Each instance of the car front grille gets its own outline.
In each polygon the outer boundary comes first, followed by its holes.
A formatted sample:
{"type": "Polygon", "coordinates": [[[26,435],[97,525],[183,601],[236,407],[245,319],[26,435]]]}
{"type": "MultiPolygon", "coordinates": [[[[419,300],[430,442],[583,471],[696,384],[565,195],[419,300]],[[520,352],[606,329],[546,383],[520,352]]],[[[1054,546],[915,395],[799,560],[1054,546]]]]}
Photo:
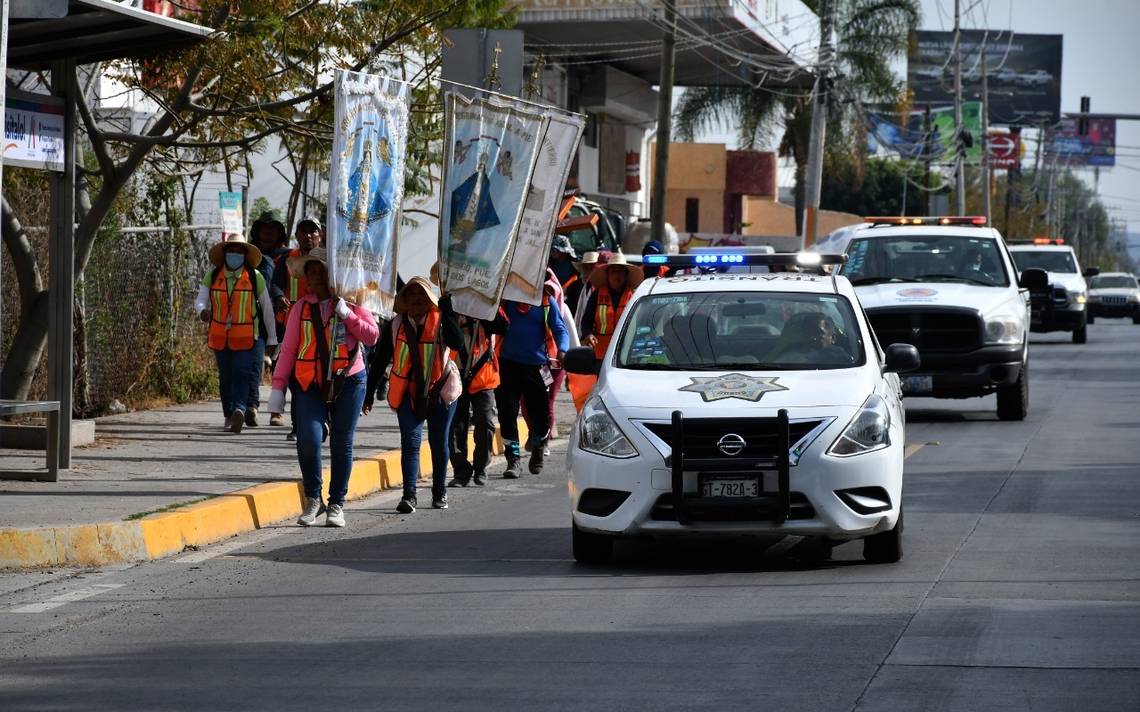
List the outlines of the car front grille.
{"type": "Polygon", "coordinates": [[[1053,300],[1055,305],[1059,307],[1063,307],[1067,305],[1068,301],[1068,295],[1067,290],[1063,287],[1053,287],[1053,300]]]}
{"type": "MultiPolygon", "coordinates": [[[[700,506],[699,500],[694,500],[688,504],[690,521],[697,522],[761,521],[770,519],[770,515],[762,506],[755,503],[742,503],[736,506],[720,507],[704,509],[700,506]]],[[[809,520],[815,518],[816,514],[812,505],[805,495],[799,492],[791,492],[789,498],[788,520],[809,520]]],[[[655,521],[677,521],[677,517],[672,493],[666,493],[659,496],[650,514],[651,519],[655,521]]],[[[695,497],[686,494],[687,501],[695,497]]]]}
{"type": "Polygon", "coordinates": [[[1123,306],[1127,304],[1128,300],[1126,296],[1104,296],[1100,298],[1101,304],[1116,306],[1123,306]]]}
{"type": "MultiPolygon", "coordinates": [[[[701,460],[712,459],[768,459],[775,460],[778,456],[778,428],[776,418],[686,418],[684,422],[684,458],[701,460]],[[745,442],[740,452],[730,455],[722,451],[718,444],[727,435],[736,435],[745,442]]],[[[824,421],[819,419],[789,422],[789,444],[792,448],[824,421]]],[[[671,444],[672,436],[671,423],[645,423],[645,427],[667,444],[671,444]]]]}
{"type": "Polygon", "coordinates": [[[950,353],[971,351],[981,346],[984,326],[979,314],[972,310],[948,308],[892,308],[868,310],[868,315],[880,345],[884,348],[894,343],[904,343],[913,345],[922,353],[950,353]]]}

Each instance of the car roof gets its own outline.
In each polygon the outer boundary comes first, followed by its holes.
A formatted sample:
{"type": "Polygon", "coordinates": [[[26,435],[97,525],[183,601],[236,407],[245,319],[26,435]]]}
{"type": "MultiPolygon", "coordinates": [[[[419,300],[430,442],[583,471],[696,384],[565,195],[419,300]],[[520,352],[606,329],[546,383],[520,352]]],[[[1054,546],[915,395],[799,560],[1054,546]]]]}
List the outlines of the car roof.
{"type": "Polygon", "coordinates": [[[819,294],[840,294],[851,298],[855,297],[854,289],[846,277],[808,273],[782,272],[778,273],[706,273],[690,275],[680,275],[646,280],[637,291],[642,294],[676,294],[714,292],[785,292],[819,294]]]}
{"type": "Polygon", "coordinates": [[[992,239],[1002,237],[995,228],[978,226],[954,225],[913,225],[909,226],[895,225],[883,225],[875,226],[869,225],[849,235],[851,240],[882,237],[895,237],[911,235],[928,237],[933,236],[957,236],[992,239]]]}
{"type": "Polygon", "coordinates": [[[1106,277],[1110,276],[1119,277],[1136,277],[1132,273],[1124,272],[1102,272],[1094,277],[1106,277]]]}

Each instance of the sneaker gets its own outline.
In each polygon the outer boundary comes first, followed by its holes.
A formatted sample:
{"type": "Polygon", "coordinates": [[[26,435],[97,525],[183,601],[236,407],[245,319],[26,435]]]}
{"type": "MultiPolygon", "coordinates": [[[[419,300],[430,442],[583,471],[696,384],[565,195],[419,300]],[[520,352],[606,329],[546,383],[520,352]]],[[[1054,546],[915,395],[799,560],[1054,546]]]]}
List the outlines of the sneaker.
{"type": "Polygon", "coordinates": [[[405,495],[398,504],[396,508],[397,512],[404,514],[414,513],[416,511],[417,501],[415,495],[411,496],[405,495]]]}
{"type": "Polygon", "coordinates": [[[541,446],[536,446],[532,451],[529,459],[528,468],[530,473],[534,475],[539,475],[542,471],[544,463],[544,456],[545,448],[541,446]]]}
{"type": "Polygon", "coordinates": [[[448,509],[448,501],[446,493],[438,495],[433,495],[432,504],[433,509],[448,509]]]}
{"type": "Polygon", "coordinates": [[[286,437],[287,441],[296,441],[296,432],[295,430],[291,430],[287,435],[286,437]]]}
{"type": "Polygon", "coordinates": [[[486,473],[479,472],[475,473],[472,480],[475,485],[481,487],[486,485],[486,473]]]}
{"type": "Polygon", "coordinates": [[[246,426],[251,427],[259,427],[258,416],[258,412],[257,408],[248,408],[246,412],[244,421],[246,426]]]}
{"type": "Polygon", "coordinates": [[[327,527],[344,527],[346,524],[342,505],[334,504],[330,504],[327,509],[326,524],[327,527]]]}
{"type": "Polygon", "coordinates": [[[324,504],[320,498],[304,497],[303,511],[297,521],[300,526],[314,526],[316,518],[325,510],[324,504]]]}
{"type": "Polygon", "coordinates": [[[272,426],[284,426],[285,422],[282,414],[271,414],[269,424],[272,426]]]}
{"type": "Polygon", "coordinates": [[[470,481],[469,479],[460,479],[458,476],[448,482],[448,487],[467,487],[470,481]]]}
{"type": "Polygon", "coordinates": [[[235,410],[231,415],[229,419],[229,430],[238,435],[242,430],[244,423],[244,419],[245,417],[243,412],[239,410],[235,410]]]}
{"type": "Polygon", "coordinates": [[[507,457],[507,467],[502,476],[505,479],[518,479],[520,475],[519,468],[520,470],[520,459],[515,457],[507,457]]]}
{"type": "Polygon", "coordinates": [[[543,456],[544,458],[549,457],[551,452],[549,446],[544,446],[543,449],[543,456]]]}

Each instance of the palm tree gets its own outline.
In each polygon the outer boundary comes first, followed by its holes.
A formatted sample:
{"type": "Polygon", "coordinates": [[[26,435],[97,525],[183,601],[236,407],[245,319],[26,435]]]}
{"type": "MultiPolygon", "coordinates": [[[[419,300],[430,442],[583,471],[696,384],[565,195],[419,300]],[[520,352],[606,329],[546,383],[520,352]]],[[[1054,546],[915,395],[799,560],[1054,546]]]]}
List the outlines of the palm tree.
{"type": "MultiPolygon", "coordinates": [[[[911,34],[917,27],[920,17],[919,0],[830,0],[836,4],[835,23],[837,44],[828,100],[828,144],[863,144],[859,141],[844,140],[842,135],[863,124],[856,116],[855,102],[898,103],[905,97],[905,82],[896,79],[891,70],[890,61],[906,52],[911,34]]],[[[812,112],[809,92],[797,93],[767,88],[711,86],[688,88],[675,106],[674,121],[676,139],[689,142],[701,131],[727,125],[737,125],[739,145],[744,149],[753,149],[780,128],[784,129],[778,154],[792,157],[796,166],[795,192],[797,231],[799,231],[804,199],[803,189],[812,112]]],[[[821,0],[805,0],[806,5],[818,13],[821,0]]]]}

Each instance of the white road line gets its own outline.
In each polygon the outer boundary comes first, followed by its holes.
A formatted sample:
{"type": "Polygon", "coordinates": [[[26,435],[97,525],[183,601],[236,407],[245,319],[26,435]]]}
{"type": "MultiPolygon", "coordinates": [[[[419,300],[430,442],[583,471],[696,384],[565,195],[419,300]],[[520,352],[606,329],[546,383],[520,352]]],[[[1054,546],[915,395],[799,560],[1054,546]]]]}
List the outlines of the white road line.
{"type": "Polygon", "coordinates": [[[52,597],[40,602],[16,607],[9,609],[8,613],[43,613],[60,607],[70,603],[86,599],[124,586],[126,584],[94,584],[52,597]]]}
{"type": "Polygon", "coordinates": [[[210,545],[207,549],[194,552],[174,560],[174,563],[183,564],[197,564],[227,554],[238,549],[264,542],[280,536],[298,533],[306,529],[299,526],[277,526],[270,528],[262,529],[252,534],[240,536],[238,538],[222,544],[210,545]]]}

